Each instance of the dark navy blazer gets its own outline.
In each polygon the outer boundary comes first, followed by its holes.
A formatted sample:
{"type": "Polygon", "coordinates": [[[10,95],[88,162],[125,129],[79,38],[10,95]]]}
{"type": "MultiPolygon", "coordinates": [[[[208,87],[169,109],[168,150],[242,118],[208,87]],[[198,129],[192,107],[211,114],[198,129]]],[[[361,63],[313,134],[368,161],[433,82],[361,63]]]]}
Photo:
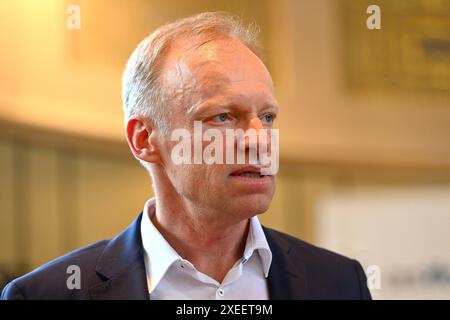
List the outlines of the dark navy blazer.
{"type": "MultiPolygon", "coordinates": [[[[1,299],[149,299],[142,243],[140,231],[141,213],[135,221],[123,232],[111,240],[100,241],[62,256],[9,283],[2,292],[1,299]],[[68,289],[67,279],[72,275],[66,271],[71,264],[81,267],[81,289],[68,289]]],[[[269,295],[271,299],[372,299],[366,284],[366,277],[361,266],[357,261],[317,247],[283,233],[263,227],[264,232],[272,252],[273,256],[268,278],[269,295]]]]}

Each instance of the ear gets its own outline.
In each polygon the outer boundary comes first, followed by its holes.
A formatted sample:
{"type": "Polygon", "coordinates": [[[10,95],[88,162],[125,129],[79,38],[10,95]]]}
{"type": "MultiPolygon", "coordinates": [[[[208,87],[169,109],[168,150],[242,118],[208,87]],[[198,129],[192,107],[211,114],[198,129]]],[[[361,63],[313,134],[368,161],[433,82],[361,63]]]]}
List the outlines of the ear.
{"type": "Polygon", "coordinates": [[[160,163],[161,161],[160,155],[157,146],[156,142],[157,130],[150,121],[139,115],[134,115],[127,121],[126,130],[126,135],[128,144],[131,150],[135,157],[144,161],[151,163],[160,163]]]}

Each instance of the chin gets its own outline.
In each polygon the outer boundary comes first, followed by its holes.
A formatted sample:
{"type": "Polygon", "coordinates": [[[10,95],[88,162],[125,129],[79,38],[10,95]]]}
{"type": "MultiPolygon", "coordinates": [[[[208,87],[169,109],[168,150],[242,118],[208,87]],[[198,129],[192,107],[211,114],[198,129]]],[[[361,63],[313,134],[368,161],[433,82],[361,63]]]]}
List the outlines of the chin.
{"type": "Polygon", "coordinates": [[[246,218],[250,218],[256,214],[260,214],[266,212],[271,204],[272,199],[272,195],[262,194],[252,194],[250,195],[240,196],[233,200],[233,205],[235,212],[238,212],[240,216],[245,216],[246,218]]]}

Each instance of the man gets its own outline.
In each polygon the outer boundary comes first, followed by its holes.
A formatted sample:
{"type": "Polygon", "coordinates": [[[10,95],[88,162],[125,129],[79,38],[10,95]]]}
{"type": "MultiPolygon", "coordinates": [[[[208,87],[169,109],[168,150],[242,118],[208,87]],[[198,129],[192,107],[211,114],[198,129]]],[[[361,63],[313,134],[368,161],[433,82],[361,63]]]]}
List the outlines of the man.
{"type": "MultiPolygon", "coordinates": [[[[193,134],[195,141],[194,123],[201,123],[202,132],[224,133],[228,130],[238,130],[260,132],[271,130],[279,108],[274,93],[271,77],[258,55],[254,29],[245,27],[232,17],[218,13],[203,13],[161,27],[142,42],[130,57],[123,78],[123,94],[127,140],[133,154],[151,174],[155,196],[146,203],[143,211],[125,231],[112,240],[98,242],[57,259],[10,283],[3,291],[2,299],[370,299],[364,273],[359,262],[313,246],[290,236],[261,226],[256,215],[265,212],[270,205],[275,188],[274,172],[262,171],[268,167],[259,159],[254,163],[235,163],[175,161],[178,140],[173,138],[178,129],[193,134]],[[71,284],[67,270],[75,265],[81,273],[80,283],[71,284]]],[[[249,135],[233,141],[231,151],[244,153],[249,160],[252,150],[267,149],[277,143],[269,136],[259,135],[256,147],[249,135]]],[[[196,148],[189,147],[182,152],[192,155],[196,148]]],[[[214,152],[231,152],[225,147],[214,152]]],[[[203,139],[200,147],[206,147],[203,139]]]]}

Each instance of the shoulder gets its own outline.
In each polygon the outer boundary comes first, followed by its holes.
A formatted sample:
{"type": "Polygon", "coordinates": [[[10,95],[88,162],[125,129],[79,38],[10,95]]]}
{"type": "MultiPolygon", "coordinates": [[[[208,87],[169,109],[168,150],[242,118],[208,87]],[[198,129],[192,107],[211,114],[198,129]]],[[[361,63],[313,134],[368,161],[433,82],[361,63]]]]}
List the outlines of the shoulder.
{"type": "Polygon", "coordinates": [[[276,244],[281,248],[285,248],[289,251],[289,255],[300,256],[307,259],[310,263],[317,263],[325,261],[329,262],[342,263],[353,263],[353,259],[351,259],[345,256],[323,248],[319,247],[297,238],[285,233],[265,227],[264,228],[267,236],[276,244]]]}
{"type": "Polygon", "coordinates": [[[264,227],[265,232],[269,243],[272,247],[273,259],[284,259],[300,274],[305,275],[309,290],[312,297],[328,297],[324,292],[329,293],[329,297],[360,297],[370,299],[370,294],[367,288],[366,278],[365,273],[361,265],[357,260],[323,248],[314,245],[284,233],[264,227]]]}
{"type": "Polygon", "coordinates": [[[1,296],[1,300],[18,299],[64,299],[65,297],[80,298],[88,294],[87,289],[98,281],[98,277],[95,277],[95,272],[96,263],[103,251],[109,240],[102,240],[89,245],[66,254],[41,266],[34,270],[10,282],[4,289],[1,296]],[[74,269],[79,270],[81,285],[81,290],[70,290],[67,285],[67,281],[74,269]]]}

